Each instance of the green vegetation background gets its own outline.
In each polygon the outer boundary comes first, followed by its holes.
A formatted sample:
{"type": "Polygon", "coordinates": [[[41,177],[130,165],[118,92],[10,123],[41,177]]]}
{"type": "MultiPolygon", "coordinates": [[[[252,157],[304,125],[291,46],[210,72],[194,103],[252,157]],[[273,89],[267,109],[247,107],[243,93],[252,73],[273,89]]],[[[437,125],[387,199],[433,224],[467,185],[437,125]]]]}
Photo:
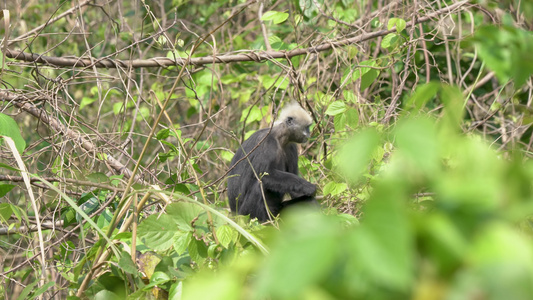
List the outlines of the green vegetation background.
{"type": "Polygon", "coordinates": [[[526,1],[339,1],[317,0],[273,1],[100,1],[57,1],[27,0],[0,4],[2,46],[0,84],[0,299],[327,299],[533,299],[533,168],[532,157],[533,117],[533,4],[526,1]],[[257,129],[271,125],[281,105],[296,100],[310,112],[315,122],[311,141],[301,147],[300,175],[317,184],[321,210],[293,210],[268,224],[229,214],[225,192],[225,179],[233,153],[240,143],[257,129]]]}

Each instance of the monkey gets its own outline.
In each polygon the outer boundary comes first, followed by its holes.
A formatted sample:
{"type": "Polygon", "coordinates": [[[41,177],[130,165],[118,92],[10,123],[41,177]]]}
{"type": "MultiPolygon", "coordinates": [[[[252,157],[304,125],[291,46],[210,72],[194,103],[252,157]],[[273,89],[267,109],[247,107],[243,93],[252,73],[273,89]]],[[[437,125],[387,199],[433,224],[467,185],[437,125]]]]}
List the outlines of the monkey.
{"type": "Polygon", "coordinates": [[[298,176],[298,149],[297,144],[306,142],[310,136],[310,126],[313,122],[311,117],[297,102],[292,102],[282,109],[277,120],[271,128],[260,129],[249,137],[236,152],[231,162],[232,170],[228,173],[227,190],[231,212],[243,215],[248,215],[252,218],[256,218],[261,222],[265,222],[278,215],[285,207],[304,202],[319,206],[315,198],[316,186],[304,179],[298,176]],[[285,194],[291,195],[291,200],[283,201],[285,194]]]}

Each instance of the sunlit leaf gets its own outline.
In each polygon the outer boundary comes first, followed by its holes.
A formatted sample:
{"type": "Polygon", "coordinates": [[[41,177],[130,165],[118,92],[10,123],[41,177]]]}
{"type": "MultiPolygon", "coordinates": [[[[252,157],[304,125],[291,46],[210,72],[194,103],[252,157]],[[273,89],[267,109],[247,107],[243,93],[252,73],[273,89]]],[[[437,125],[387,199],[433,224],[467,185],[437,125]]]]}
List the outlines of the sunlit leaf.
{"type": "Polygon", "coordinates": [[[1,140],[1,136],[5,136],[10,137],[14,141],[17,151],[22,154],[26,146],[26,143],[21,134],[17,123],[11,117],[4,114],[0,112],[0,142],[1,140]]]}

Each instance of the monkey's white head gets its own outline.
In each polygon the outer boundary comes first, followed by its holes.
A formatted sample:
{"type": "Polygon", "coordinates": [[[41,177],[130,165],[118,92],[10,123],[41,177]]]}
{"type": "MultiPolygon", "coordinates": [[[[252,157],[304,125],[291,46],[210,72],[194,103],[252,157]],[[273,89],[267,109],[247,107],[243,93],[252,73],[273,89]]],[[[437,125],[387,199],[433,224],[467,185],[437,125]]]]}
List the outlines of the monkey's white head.
{"type": "Polygon", "coordinates": [[[312,118],[298,103],[293,101],[285,106],[279,114],[278,120],[275,123],[276,126],[282,125],[286,130],[285,132],[288,142],[302,143],[307,141],[310,136],[310,130],[309,128],[312,123],[312,118]]]}

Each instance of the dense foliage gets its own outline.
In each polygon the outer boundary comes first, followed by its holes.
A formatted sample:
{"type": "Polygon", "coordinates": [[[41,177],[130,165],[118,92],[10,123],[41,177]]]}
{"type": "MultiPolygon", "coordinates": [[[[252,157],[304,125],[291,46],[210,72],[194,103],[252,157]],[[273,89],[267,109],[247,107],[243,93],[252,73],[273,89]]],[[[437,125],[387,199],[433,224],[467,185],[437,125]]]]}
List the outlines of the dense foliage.
{"type": "Polygon", "coordinates": [[[30,0],[5,2],[1,16],[0,169],[0,299],[52,298],[63,299],[336,299],[531,299],[533,295],[533,174],[533,80],[533,4],[526,1],[407,1],[309,0],[287,1],[113,1],[94,0],[53,2],[30,0]],[[317,185],[321,210],[293,209],[268,225],[229,213],[224,188],[230,160],[240,143],[258,129],[270,125],[281,106],[295,99],[313,116],[312,140],[301,148],[300,175],[317,185]]]}

